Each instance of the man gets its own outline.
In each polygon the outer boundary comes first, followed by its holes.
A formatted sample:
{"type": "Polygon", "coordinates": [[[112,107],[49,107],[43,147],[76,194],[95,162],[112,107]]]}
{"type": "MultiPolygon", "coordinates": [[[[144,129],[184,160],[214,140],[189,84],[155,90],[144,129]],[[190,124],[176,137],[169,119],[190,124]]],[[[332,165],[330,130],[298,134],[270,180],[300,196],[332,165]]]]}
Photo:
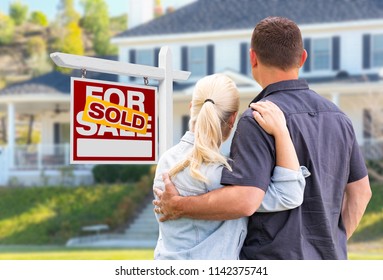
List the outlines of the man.
{"type": "Polygon", "coordinates": [[[298,79],[299,70],[307,59],[307,54],[302,45],[302,38],[298,26],[289,19],[278,17],[269,17],[258,23],[253,32],[250,53],[253,78],[262,86],[263,90],[251,103],[268,100],[279,106],[285,115],[290,134],[297,152],[300,163],[308,168],[312,175],[306,179],[304,202],[300,207],[287,211],[271,213],[256,213],[269,184],[271,172],[275,164],[275,151],[273,138],[263,131],[254,119],[253,114],[262,114],[262,106],[255,104],[245,111],[239,120],[231,148],[232,172],[224,169],[220,183],[228,187],[197,197],[180,197],[172,185],[168,177],[164,176],[166,187],[165,192],[155,191],[161,200],[152,202],[158,207],[156,211],[163,214],[163,221],[185,217],[203,219],[232,219],[249,215],[248,234],[241,252],[241,259],[347,259],[347,239],[353,234],[363,215],[371,196],[371,191],[364,159],[359,149],[351,122],[334,104],[309,89],[306,81],[298,79]]]}

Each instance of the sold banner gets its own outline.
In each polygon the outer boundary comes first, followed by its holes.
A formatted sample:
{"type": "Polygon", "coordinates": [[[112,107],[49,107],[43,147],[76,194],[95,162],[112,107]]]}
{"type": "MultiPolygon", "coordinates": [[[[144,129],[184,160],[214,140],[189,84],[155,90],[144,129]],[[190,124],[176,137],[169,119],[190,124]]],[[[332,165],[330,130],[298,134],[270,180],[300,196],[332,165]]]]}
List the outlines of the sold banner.
{"type": "Polygon", "coordinates": [[[157,88],[148,86],[126,85],[118,83],[78,78],[71,78],[71,163],[155,163],[157,159],[157,104],[156,100],[157,88]]]}

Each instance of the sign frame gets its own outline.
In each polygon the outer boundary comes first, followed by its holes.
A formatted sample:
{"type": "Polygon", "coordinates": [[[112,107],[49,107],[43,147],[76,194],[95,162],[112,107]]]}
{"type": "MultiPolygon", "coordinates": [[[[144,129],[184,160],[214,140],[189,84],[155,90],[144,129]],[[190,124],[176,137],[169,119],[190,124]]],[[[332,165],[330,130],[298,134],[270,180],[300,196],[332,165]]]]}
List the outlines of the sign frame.
{"type": "Polygon", "coordinates": [[[186,81],[190,76],[191,72],[187,71],[173,70],[172,53],[169,46],[162,46],[158,55],[158,67],[129,63],[125,62],[71,54],[58,52],[51,53],[50,57],[57,66],[66,68],[79,69],[84,72],[88,70],[96,72],[130,76],[135,77],[140,77],[146,79],[153,79],[158,81],[158,108],[160,108],[158,120],[158,130],[162,133],[158,135],[159,141],[159,157],[173,146],[173,81],[186,81]]]}

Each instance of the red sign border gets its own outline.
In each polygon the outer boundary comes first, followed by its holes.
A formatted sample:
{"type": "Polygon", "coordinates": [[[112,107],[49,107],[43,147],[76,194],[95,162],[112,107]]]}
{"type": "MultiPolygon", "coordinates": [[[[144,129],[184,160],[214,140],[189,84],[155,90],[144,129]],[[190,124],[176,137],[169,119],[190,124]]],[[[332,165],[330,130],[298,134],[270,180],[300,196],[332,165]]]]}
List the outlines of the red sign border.
{"type": "Polygon", "coordinates": [[[158,161],[158,88],[153,86],[140,85],[134,84],[126,84],[117,82],[113,82],[102,80],[91,79],[71,77],[70,118],[70,163],[73,164],[156,164],[158,161]],[[129,157],[129,159],[126,157],[101,157],[83,157],[83,160],[75,159],[74,155],[76,151],[74,151],[74,134],[73,132],[75,128],[73,123],[74,117],[74,104],[75,100],[74,93],[74,82],[76,81],[89,82],[93,83],[97,83],[127,87],[138,89],[148,89],[154,91],[155,115],[154,125],[153,132],[155,134],[153,146],[153,153],[149,160],[145,157],[129,157]]]}

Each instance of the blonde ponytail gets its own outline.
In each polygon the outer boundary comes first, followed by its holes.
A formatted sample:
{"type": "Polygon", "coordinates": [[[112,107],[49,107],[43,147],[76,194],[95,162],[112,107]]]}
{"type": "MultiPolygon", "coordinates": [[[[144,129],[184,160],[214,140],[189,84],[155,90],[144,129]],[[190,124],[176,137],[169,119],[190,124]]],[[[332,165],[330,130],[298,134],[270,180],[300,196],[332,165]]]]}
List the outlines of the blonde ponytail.
{"type": "Polygon", "coordinates": [[[169,171],[169,175],[173,176],[188,167],[193,178],[207,183],[208,179],[199,171],[202,164],[214,164],[218,163],[224,165],[228,168],[231,169],[226,159],[220,152],[220,146],[226,140],[230,133],[230,128],[228,128],[228,123],[230,116],[237,112],[239,107],[239,94],[234,82],[224,74],[214,74],[203,78],[197,82],[193,95],[191,109],[190,128],[194,133],[195,139],[193,148],[190,154],[182,161],[175,166],[169,171]]]}

